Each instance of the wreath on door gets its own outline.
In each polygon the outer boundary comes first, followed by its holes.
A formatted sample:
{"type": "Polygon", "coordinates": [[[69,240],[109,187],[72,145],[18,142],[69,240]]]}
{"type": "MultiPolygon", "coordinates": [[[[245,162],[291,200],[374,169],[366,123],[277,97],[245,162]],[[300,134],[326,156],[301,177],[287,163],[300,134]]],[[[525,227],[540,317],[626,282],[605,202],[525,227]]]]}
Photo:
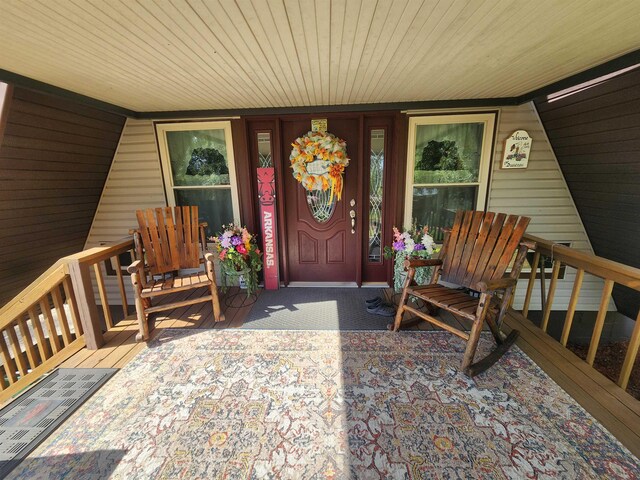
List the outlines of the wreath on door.
{"type": "Polygon", "coordinates": [[[291,144],[293,148],[290,155],[290,161],[294,178],[308,191],[319,190],[326,191],[330,189],[329,205],[333,202],[334,196],[340,201],[343,187],[343,174],[350,161],[346,151],[346,142],[330,133],[309,131],[306,135],[298,138],[291,144]]]}

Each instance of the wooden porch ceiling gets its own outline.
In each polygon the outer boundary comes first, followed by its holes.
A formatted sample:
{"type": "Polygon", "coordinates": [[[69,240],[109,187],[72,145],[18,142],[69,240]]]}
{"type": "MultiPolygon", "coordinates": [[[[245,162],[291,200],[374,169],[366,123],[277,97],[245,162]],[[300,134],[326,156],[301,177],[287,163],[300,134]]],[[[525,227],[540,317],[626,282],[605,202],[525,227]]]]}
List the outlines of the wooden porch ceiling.
{"type": "Polygon", "coordinates": [[[0,19],[0,69],[138,112],[189,110],[212,110],[517,97],[640,48],[640,3],[635,0],[542,0],[538,1],[468,0],[142,0],[37,0],[28,2],[8,0],[2,3],[0,19]]]}

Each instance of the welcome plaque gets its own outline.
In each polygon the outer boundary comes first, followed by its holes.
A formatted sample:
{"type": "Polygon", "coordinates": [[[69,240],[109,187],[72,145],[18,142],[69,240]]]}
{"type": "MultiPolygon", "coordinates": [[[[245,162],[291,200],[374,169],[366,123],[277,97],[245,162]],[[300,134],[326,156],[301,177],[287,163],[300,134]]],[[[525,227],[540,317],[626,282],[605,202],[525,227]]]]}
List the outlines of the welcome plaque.
{"type": "Polygon", "coordinates": [[[516,130],[505,142],[504,153],[502,163],[502,168],[505,169],[527,168],[528,164],[529,156],[532,143],[532,139],[525,130],[516,130]]]}

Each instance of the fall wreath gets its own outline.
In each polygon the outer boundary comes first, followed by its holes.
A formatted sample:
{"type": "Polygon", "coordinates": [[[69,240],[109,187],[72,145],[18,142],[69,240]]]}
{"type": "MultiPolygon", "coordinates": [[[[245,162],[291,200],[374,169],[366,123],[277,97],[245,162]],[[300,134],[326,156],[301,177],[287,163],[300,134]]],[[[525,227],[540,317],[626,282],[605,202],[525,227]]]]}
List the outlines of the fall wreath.
{"type": "Polygon", "coordinates": [[[294,178],[308,191],[319,190],[326,191],[330,189],[330,196],[329,203],[333,202],[334,196],[340,201],[343,187],[343,175],[345,168],[350,163],[346,151],[346,142],[329,133],[323,132],[308,132],[305,136],[299,137],[291,144],[293,148],[289,157],[294,178]]]}

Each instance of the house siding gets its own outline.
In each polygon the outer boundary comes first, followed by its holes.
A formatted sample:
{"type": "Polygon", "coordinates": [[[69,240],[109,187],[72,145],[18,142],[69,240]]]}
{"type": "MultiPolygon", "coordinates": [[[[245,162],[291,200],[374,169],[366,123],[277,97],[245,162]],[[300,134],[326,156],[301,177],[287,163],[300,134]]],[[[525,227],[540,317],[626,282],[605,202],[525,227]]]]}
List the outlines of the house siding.
{"type": "Polygon", "coordinates": [[[16,87],[10,100],[5,130],[0,147],[0,220],[4,226],[0,233],[0,306],[11,299],[60,257],[82,250],[125,122],[125,116],[109,113],[68,100],[16,87]]]}
{"type": "MultiPolygon", "coordinates": [[[[535,103],[594,249],[597,255],[635,267],[640,267],[640,250],[637,245],[640,233],[640,71],[636,69],[626,73],[560,96],[552,101],[545,97],[536,99],[535,103]]],[[[612,294],[620,311],[630,317],[635,318],[640,307],[640,292],[617,286],[612,294]]]]}
{"type": "MultiPolygon", "coordinates": [[[[501,109],[496,139],[488,201],[488,210],[512,213],[532,217],[527,233],[556,242],[570,242],[572,248],[589,253],[593,253],[589,240],[554,153],[532,103],[528,103],[515,107],[506,107],[501,109]],[[505,140],[516,130],[526,130],[533,140],[528,167],[524,169],[501,169],[501,165],[505,140]]],[[[584,311],[598,310],[604,281],[590,275],[585,275],[577,308],[584,311]]],[[[564,279],[558,281],[553,306],[553,310],[566,310],[572,292],[575,270],[567,267],[564,279]]],[[[522,306],[527,283],[527,279],[522,279],[518,284],[513,306],[517,308],[522,306]]],[[[535,287],[530,310],[537,310],[541,308],[539,288],[535,287]]]]}
{"type": "MultiPolygon", "coordinates": [[[[592,253],[590,244],[556,159],[532,103],[516,107],[501,108],[499,116],[487,204],[488,209],[530,216],[532,220],[527,232],[558,242],[570,242],[573,248],[592,253]],[[516,129],[526,129],[533,138],[533,146],[528,169],[522,170],[504,170],[500,168],[504,141],[516,129]]],[[[116,241],[126,235],[129,229],[136,225],[135,209],[156,207],[166,204],[161,168],[152,120],[129,120],[124,129],[87,242],[86,247],[97,246],[104,242],[116,241]]],[[[579,310],[598,310],[603,284],[602,280],[586,275],[578,306],[579,310]]],[[[554,303],[554,310],[563,310],[567,308],[576,272],[568,267],[564,280],[559,280],[554,303]]],[[[118,288],[114,278],[106,278],[106,285],[111,297],[117,304],[118,288]]],[[[519,282],[515,300],[516,308],[522,305],[526,283],[524,279],[519,282]]],[[[535,287],[531,310],[540,309],[539,288],[535,287]]],[[[131,300],[130,282],[126,282],[131,300]]],[[[244,211],[243,218],[251,218],[244,211]]],[[[251,203],[245,198],[242,203],[251,203]]]]}

